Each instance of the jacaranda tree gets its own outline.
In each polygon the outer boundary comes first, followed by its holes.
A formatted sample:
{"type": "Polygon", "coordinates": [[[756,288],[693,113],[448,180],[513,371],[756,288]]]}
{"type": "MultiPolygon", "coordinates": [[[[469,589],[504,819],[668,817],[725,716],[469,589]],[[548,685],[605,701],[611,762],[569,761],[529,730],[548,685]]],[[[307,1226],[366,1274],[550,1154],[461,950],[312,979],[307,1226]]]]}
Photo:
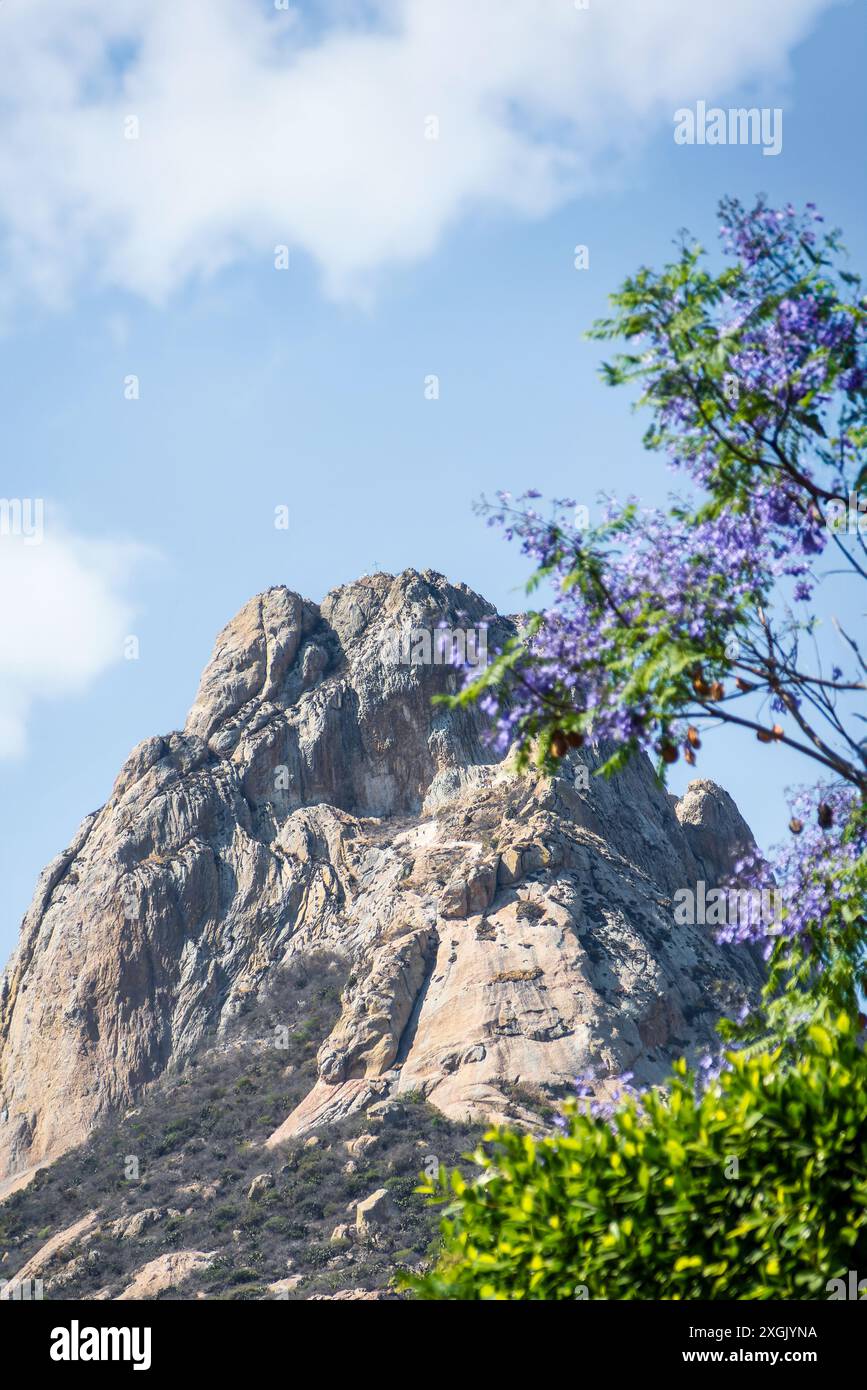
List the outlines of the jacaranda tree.
{"type": "Polygon", "coordinates": [[[547,596],[516,637],[456,698],[479,703],[491,718],[500,748],[514,747],[519,767],[552,768],[586,740],[602,741],[612,751],[601,771],[608,776],[641,750],[655,758],[660,775],[680,757],[695,765],[706,733],[729,724],[751,731],[760,745],[786,744],[819,768],[821,781],[800,794],[791,811],[790,841],[769,859],[747,858],[735,870],[742,886],[773,876],[783,904],[782,922],[745,922],[727,938],[763,941],[769,968],[762,1004],[751,1016],[722,1025],[732,1051],[703,1084],[679,1075],[664,1096],[628,1098],[604,1118],[581,1107],[566,1119],[566,1133],[527,1149],[525,1137],[496,1131],[483,1184],[458,1185],[441,1267],[419,1288],[428,1297],[574,1297],[569,1288],[586,1285],[592,1296],[627,1297],[636,1280],[623,1261],[650,1242],[657,1297],[785,1297],[813,1295],[859,1247],[867,1260],[867,1111],[860,1010],[867,981],[867,658],[847,621],[819,622],[819,592],[843,592],[846,612],[865,611],[867,570],[867,301],[836,233],[826,231],[816,207],[772,209],[761,198],[750,211],[731,198],[719,207],[725,266],[714,274],[701,247],[683,235],[675,259],[660,272],[642,268],[612,297],[613,315],[592,327],[591,337],[624,345],[602,372],[611,385],[633,384],[651,417],[644,443],[680,471],[684,490],[663,510],[605,498],[595,522],[570,498],[543,510],[535,490],[481,507],[535,565],[529,591],[547,596]],[[716,1170],[748,1113],[754,1116],[754,1184],[733,1183],[716,1170]],[[830,1101],[851,1083],[851,1106],[834,1115],[848,1165],[826,1142],[819,1091],[830,1101]],[[827,1177],[826,1199],[842,1219],[804,1216],[827,1177]],[[657,1223],[659,1243],[642,1231],[641,1221],[657,1223]],[[808,1171],[808,1193],[794,1179],[808,1171]]]}

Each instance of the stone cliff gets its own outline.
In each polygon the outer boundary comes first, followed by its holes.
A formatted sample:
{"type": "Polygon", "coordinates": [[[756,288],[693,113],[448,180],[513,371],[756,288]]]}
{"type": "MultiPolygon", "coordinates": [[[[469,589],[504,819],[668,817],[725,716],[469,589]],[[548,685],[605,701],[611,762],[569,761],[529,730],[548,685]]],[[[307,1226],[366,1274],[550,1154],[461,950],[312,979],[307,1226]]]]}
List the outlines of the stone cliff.
{"type": "Polygon", "coordinates": [[[710,782],[695,782],[677,804],[659,788],[645,759],[610,781],[585,777],[603,759],[592,747],[569,755],[555,778],[516,777],[485,742],[482,716],[431,704],[431,696],[456,687],[449,665],[396,664],[387,653],[396,631],[487,624],[492,648],[512,630],[477,594],[434,573],[376,574],[335,590],[318,606],[279,586],[251,600],[220,635],[182,732],[149,739],[131,752],[104,807],[86,818],[70,846],[44,870],[0,989],[0,1177],[24,1173],[83,1140],[98,1121],[127,1106],[172,1063],[192,1054],[204,1034],[227,1024],[279,966],[314,950],[336,952],[351,968],[339,1020],[318,1054],[318,1082],[274,1134],[275,1143],[406,1091],[419,1092],[450,1117],[475,1120],[500,1113],[519,1093],[531,1120],[533,1094],[557,1096],[591,1068],[604,1080],[629,1068],[640,1083],[661,1080],[673,1056],[712,1044],[717,1015],[755,989],[759,972],[749,952],[717,947],[705,926],[674,926],[671,897],[678,889],[721,874],[751,836],[728,796],[710,782]]]}

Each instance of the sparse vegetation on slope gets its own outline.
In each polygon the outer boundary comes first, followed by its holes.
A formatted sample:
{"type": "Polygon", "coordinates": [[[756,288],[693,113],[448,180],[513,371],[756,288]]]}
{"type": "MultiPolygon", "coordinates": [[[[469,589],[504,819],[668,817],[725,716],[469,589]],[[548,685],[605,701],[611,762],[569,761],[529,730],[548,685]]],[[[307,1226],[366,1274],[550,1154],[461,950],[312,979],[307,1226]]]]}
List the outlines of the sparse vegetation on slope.
{"type": "Polygon", "coordinates": [[[127,1115],[98,1129],[87,1143],[62,1157],[0,1206],[0,1243],[5,1277],[10,1279],[49,1237],[95,1209],[98,1223],[81,1241],[57,1252],[40,1272],[47,1298],[116,1297],[145,1263],[173,1251],[203,1251],[214,1258],[160,1296],[237,1299],[269,1297],[268,1285],[300,1276],[297,1285],[278,1292],[293,1300],[344,1289],[387,1289],[396,1265],[416,1266],[426,1258],[437,1222],[415,1191],[425,1161],[453,1164],[476,1140],[478,1131],[452,1123],[414,1096],[388,1104],[374,1123],[361,1113],[319,1134],[299,1138],[271,1151],[261,1146],[313,1083],[317,1048],[337,1017],[344,976],[343,962],[321,954],[281,971],[265,998],[242,1013],[224,1038],[210,1039],[187,1065],[171,1072],[127,1115]],[[338,1226],[354,1227],[354,1206],[380,1188],[388,1192],[388,1219],[368,1238],[331,1239],[338,1226]],[[364,1134],[375,1136],[348,1151],[347,1142],[364,1134]],[[283,1047],[274,1045],[278,1027],[283,1047]]]}

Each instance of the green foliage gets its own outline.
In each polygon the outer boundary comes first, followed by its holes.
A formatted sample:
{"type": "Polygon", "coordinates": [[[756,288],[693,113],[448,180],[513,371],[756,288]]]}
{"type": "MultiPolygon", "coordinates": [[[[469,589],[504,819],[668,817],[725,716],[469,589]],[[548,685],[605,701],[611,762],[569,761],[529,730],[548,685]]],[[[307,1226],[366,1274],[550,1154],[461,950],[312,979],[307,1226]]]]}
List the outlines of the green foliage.
{"type": "Polygon", "coordinates": [[[787,1063],[780,1050],[751,1057],[730,1053],[729,1067],[700,1094],[683,1060],[677,1065],[669,1088],[622,1100],[606,1122],[574,1106],[562,1136],[539,1138],[500,1128],[485,1136],[491,1147],[473,1155],[482,1175],[468,1184],[457,1171],[419,1189],[436,1201],[449,1203],[443,1222],[444,1251],[430,1275],[405,1280],[420,1298],[476,1300],[635,1299],[763,1300],[827,1298],[827,1281],[867,1267],[867,1063],[850,1019],[842,1013],[834,1022],[812,1023],[802,1057],[787,1063]]]}
{"type": "MultiPolygon", "coordinates": [[[[827,1013],[843,1012],[866,1022],[859,1010],[867,992],[867,851],[849,858],[829,853],[825,859],[817,855],[810,871],[803,874],[802,897],[813,891],[823,910],[805,914],[802,903],[796,904],[800,914],[799,930],[785,930],[772,941],[767,977],[758,1008],[740,1021],[723,1019],[718,1026],[721,1037],[743,1049],[771,1045],[783,1047],[786,1056],[798,1057],[811,1027],[827,1013]]],[[[863,843],[867,818],[867,806],[857,804],[842,835],[842,846],[863,843]]],[[[791,916],[791,906],[784,914],[784,927],[791,916]]]]}

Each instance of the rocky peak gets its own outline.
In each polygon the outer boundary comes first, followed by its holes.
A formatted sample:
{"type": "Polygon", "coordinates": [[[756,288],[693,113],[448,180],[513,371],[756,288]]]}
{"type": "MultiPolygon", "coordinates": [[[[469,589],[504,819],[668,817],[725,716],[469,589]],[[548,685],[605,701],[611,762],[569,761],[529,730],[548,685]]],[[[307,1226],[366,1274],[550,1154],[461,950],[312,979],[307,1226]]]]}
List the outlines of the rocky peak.
{"type": "Polygon", "coordinates": [[[476,630],[487,620],[492,624],[492,640],[504,640],[511,628],[478,595],[436,573],[408,571],[397,577],[379,573],[330,591],[319,607],[280,587],[252,599],[219,635],[185,726],[186,736],[204,739],[211,754],[244,765],[245,790],[257,807],[268,801],[279,816],[300,805],[323,801],[364,816],[417,811],[431,782],[439,771],[489,761],[492,755],[480,739],[477,718],[445,716],[431,708],[432,697],[457,687],[455,669],[445,662],[416,662],[398,646],[407,633],[476,630]]]}
{"type": "Polygon", "coordinates": [[[710,1043],[718,1010],[755,987],[758,972],[750,955],[716,947],[706,928],[673,926],[671,894],[726,865],[749,832],[724,791],[700,781],[674,809],[641,758],[610,782],[584,776],[601,762],[604,749],[568,755],[557,778],[517,778],[487,744],[481,714],[432,704],[432,697],[456,687],[459,676],[428,639],[438,631],[484,634],[493,650],[515,629],[480,596],[432,571],[376,574],[331,591],[319,606],[280,586],[250,600],[217,638],[183,731],[145,740],[126,760],[105,806],[85,820],[72,843],[43,873],[0,990],[0,1174],[20,1175],[81,1140],[99,1119],[126,1105],[264,987],[274,968],[314,950],[334,951],[352,966],[339,1021],[319,1052],[319,1080],[273,1141],[414,1088],[452,1116],[495,1116],[516,1089],[555,1095],[593,1065],[603,1077],[631,1067],[642,1080],[661,1079],[673,1053],[710,1043]]]}
{"type": "Polygon", "coordinates": [[[303,637],[315,626],[317,617],[315,608],[284,587],[276,587],[251,599],[218,636],[213,654],[202,675],[195,699],[186,721],[184,732],[206,740],[252,700],[266,701],[278,696],[287,672],[294,660],[303,637]]]}
{"type": "Polygon", "coordinates": [[[722,788],[708,779],[696,779],[690,783],[683,797],[676,802],[674,809],[691,851],[698,864],[707,883],[721,886],[729,880],[738,857],[754,847],[753,836],[730,795],[722,788]]]}

